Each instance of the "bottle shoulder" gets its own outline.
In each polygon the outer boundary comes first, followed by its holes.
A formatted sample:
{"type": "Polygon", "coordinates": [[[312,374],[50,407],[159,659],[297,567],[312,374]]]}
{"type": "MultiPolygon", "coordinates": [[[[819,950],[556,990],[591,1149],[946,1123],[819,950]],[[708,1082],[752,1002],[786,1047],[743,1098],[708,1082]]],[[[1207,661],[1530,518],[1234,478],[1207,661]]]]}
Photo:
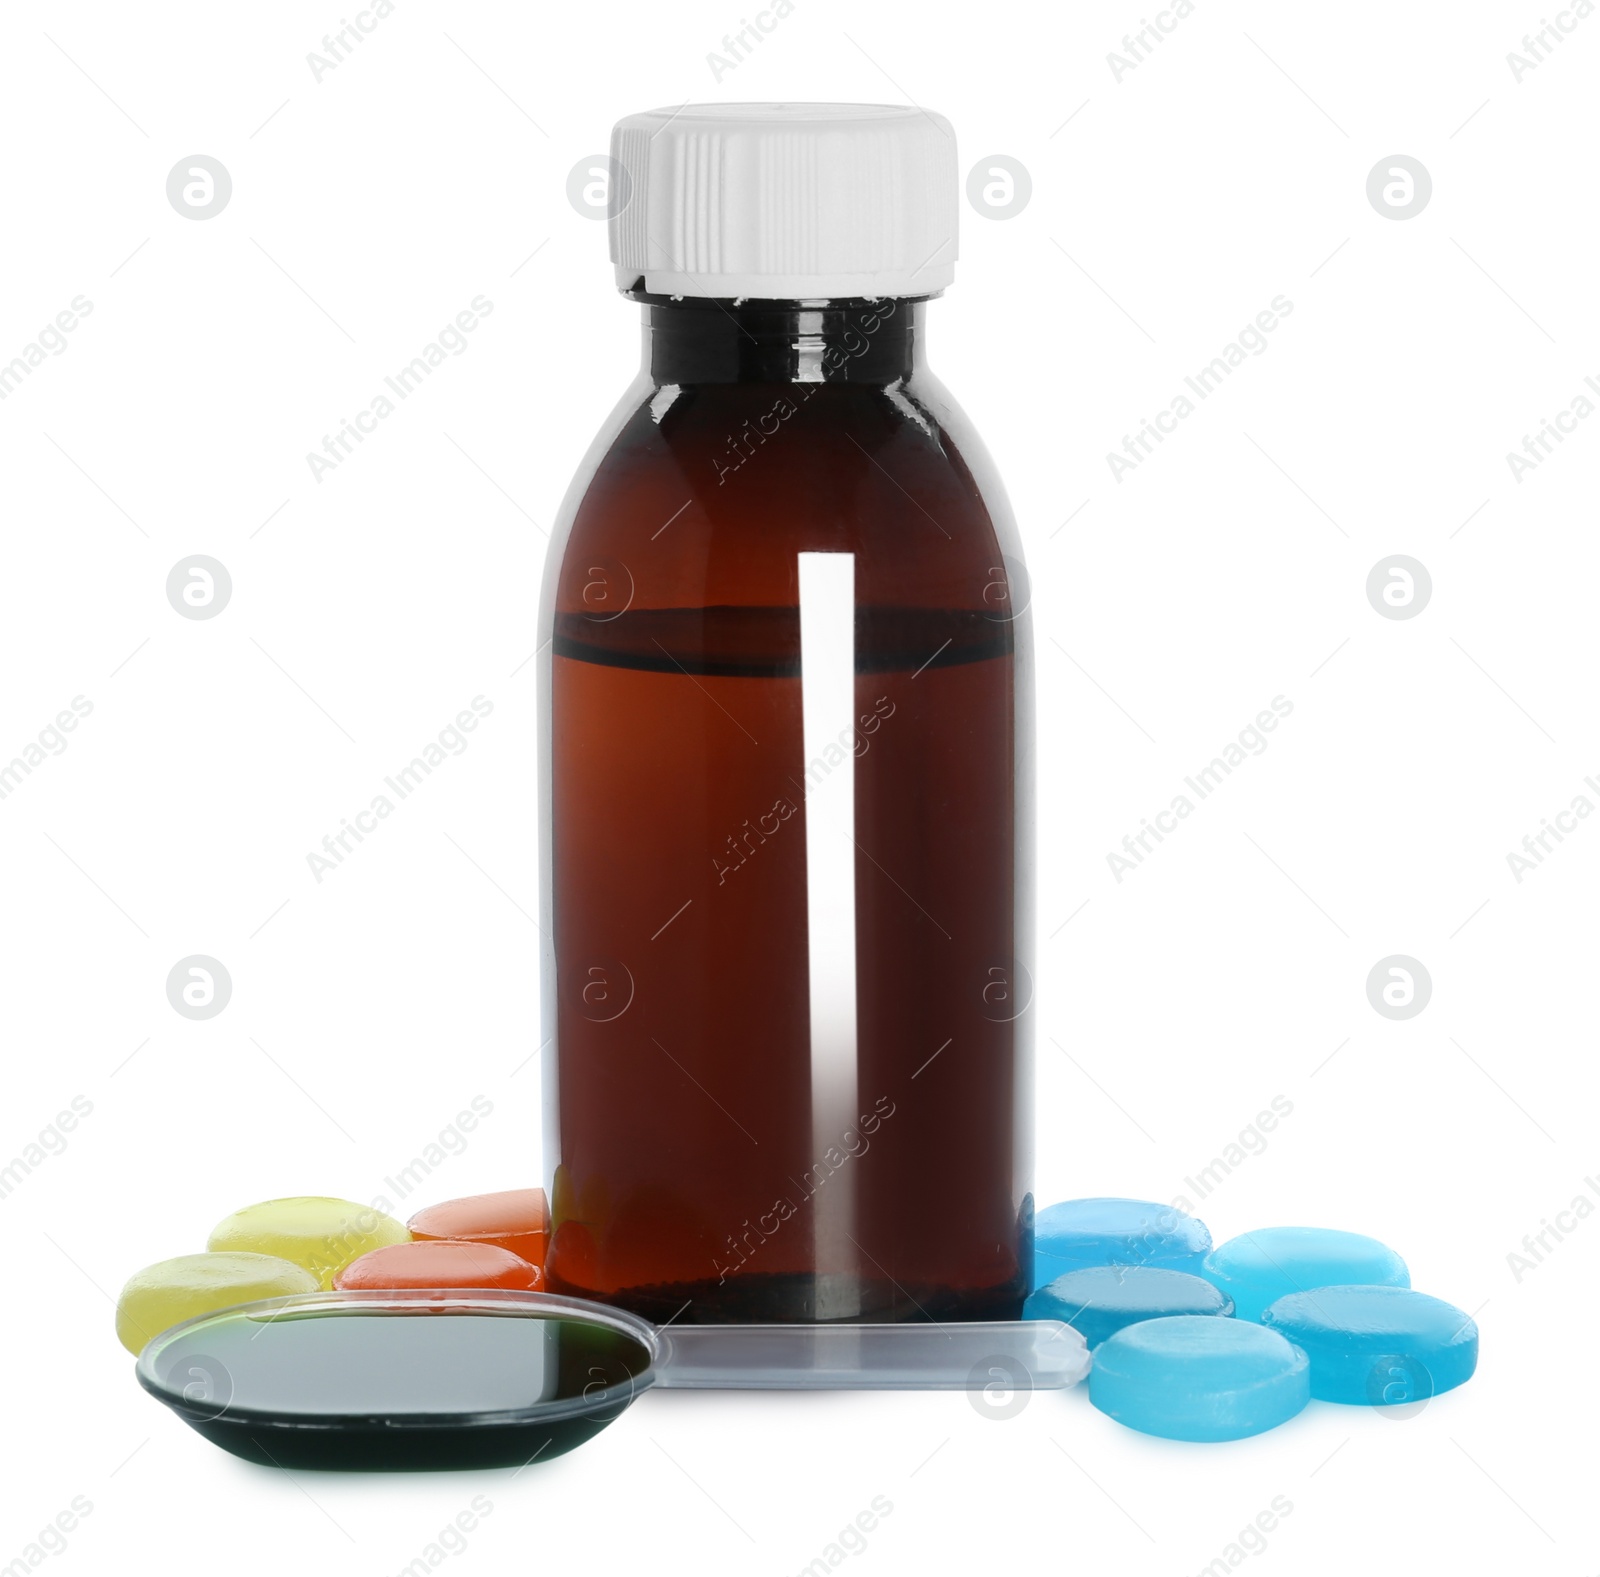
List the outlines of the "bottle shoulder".
{"type": "Polygon", "coordinates": [[[798,551],[836,551],[856,554],[858,595],[875,603],[982,608],[993,602],[994,573],[1019,557],[1009,507],[987,454],[959,407],[936,377],[923,370],[888,384],[746,382],[673,386],[637,380],[624,397],[574,485],[549,566],[558,605],[581,607],[585,560],[605,560],[627,576],[653,607],[792,603],[798,551]]]}

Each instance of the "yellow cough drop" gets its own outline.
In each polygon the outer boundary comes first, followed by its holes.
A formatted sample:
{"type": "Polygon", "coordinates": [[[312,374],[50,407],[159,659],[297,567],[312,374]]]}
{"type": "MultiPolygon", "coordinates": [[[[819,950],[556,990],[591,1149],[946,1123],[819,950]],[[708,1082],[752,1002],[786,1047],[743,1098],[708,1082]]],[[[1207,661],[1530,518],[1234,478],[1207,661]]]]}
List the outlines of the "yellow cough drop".
{"type": "Polygon", "coordinates": [[[197,1253],[166,1260],[145,1268],[128,1280],[116,1304],[117,1337],[129,1351],[137,1355],[149,1340],[181,1322],[245,1302],[318,1291],[318,1280],[310,1271],[283,1258],[255,1252],[197,1253]]]}
{"type": "Polygon", "coordinates": [[[349,1262],[374,1249],[412,1240],[410,1232],[400,1222],[368,1206],[330,1197],[300,1196],[261,1202],[233,1213],[213,1228],[207,1247],[214,1251],[238,1251],[277,1256],[309,1271],[324,1290],[332,1287],[335,1275],[349,1262]]]}

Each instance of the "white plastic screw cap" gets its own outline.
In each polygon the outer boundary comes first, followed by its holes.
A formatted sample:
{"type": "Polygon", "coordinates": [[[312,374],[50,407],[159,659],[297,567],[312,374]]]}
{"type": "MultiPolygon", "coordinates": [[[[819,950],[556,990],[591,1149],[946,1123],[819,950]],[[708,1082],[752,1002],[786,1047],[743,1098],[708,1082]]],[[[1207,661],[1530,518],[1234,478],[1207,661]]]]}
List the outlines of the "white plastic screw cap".
{"type": "Polygon", "coordinates": [[[673,296],[802,300],[925,296],[951,284],[957,252],[958,172],[954,132],[946,118],[915,107],[863,104],[701,104],[649,111],[623,118],[613,130],[611,156],[625,173],[627,200],[609,221],[610,249],[619,287],[673,296]]]}

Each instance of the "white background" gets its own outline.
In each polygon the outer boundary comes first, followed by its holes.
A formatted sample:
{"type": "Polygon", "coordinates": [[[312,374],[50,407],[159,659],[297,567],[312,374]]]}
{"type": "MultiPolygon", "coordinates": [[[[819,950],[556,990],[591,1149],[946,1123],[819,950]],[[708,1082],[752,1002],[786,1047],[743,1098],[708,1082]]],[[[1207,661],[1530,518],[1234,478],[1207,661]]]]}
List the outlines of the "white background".
{"type": "Polygon", "coordinates": [[[1600,1404],[1590,1355],[1600,1224],[1587,1219],[1519,1278],[1506,1257],[1600,1172],[1594,1108],[1593,900],[1600,826],[1587,820],[1519,884],[1505,858],[1600,773],[1593,689],[1595,420],[1519,483],[1505,456],[1600,375],[1594,284],[1593,118],[1600,18],[1517,81],[1506,58],[1542,12],[1513,4],[1200,4],[1120,82],[1106,59],[1145,12],[1128,5],[913,7],[803,0],[720,82],[706,59],[751,10],[723,4],[450,7],[407,0],[319,82],[305,58],[346,15],[337,5],[6,6],[0,358],[10,359],[80,293],[94,309],[0,406],[0,759],[23,751],[78,694],[94,711],[1,805],[6,1161],[81,1095],[94,1112],[4,1200],[8,1422],[0,1565],[79,1494],[94,1505],[49,1571],[398,1572],[480,1492],[494,1508],[446,1570],[571,1569],[602,1554],[619,1569],[795,1573],[879,1494],[894,1506],[849,1569],[1199,1572],[1279,1494],[1294,1507],[1247,1569],[1591,1572],[1600,1560],[1582,1430],[1600,1404]],[[593,1445],[521,1476],[283,1477],[218,1453],[139,1392],[109,1301],[136,1267],[201,1245],[215,1219],[250,1200],[308,1191],[370,1199],[479,1095],[494,1111],[398,1208],[538,1179],[533,617],[546,535],[569,475],[637,362],[637,309],[614,295],[602,227],[568,205],[565,179],[623,113],[666,103],[782,97],[922,103],[953,119],[964,171],[992,152],[1027,166],[1033,199],[1004,223],[964,209],[957,286],[928,312],[932,363],[983,432],[1016,505],[1033,573],[1040,680],[1039,1202],[1102,1192],[1171,1199],[1279,1094],[1294,1113],[1195,1208],[1217,1235],[1301,1221],[1373,1232],[1405,1253],[1418,1286],[1479,1314],[1480,1374],[1406,1422],[1323,1404],[1256,1441],[1198,1448],[1127,1433],[1074,1394],[1041,1394],[1004,1422],[959,1395],[648,1396],[593,1445]],[[319,885],[305,858],[477,694],[495,708],[466,749],[319,885]],[[304,458],[478,294],[494,304],[465,349],[320,483],[304,458]],[[1279,294],[1294,303],[1267,345],[1121,483],[1105,457],[1279,294]],[[1278,694],[1294,711],[1256,756],[1120,884],[1106,858],[1278,694]],[[225,1012],[195,1023],[168,1006],[166,974],[191,952],[222,959],[234,984],[225,1012]],[[211,621],[179,618],[163,591],[170,568],[199,552],[228,566],[233,598],[211,621]],[[1380,618],[1363,590],[1373,565],[1400,552],[1428,566],[1433,599],[1415,619],[1380,618]],[[1420,1016],[1393,1022],[1368,1005],[1367,972],[1395,952],[1423,961],[1434,991],[1420,1016]],[[168,204],[167,172],[198,152],[231,172],[227,209],[196,223],[168,204]],[[1398,152],[1432,173],[1427,209],[1395,222],[1367,200],[1368,171],[1398,152]]]}

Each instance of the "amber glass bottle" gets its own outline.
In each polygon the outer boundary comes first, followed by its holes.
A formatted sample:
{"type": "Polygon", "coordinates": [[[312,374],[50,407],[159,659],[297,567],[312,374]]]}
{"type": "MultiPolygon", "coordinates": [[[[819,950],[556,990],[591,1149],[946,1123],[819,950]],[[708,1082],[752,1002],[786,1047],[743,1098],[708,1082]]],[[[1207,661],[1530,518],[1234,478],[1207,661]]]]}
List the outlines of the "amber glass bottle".
{"type": "MultiPolygon", "coordinates": [[[[548,1286],[666,1321],[1015,1318],[1025,1295],[1031,1248],[1030,649],[1021,555],[1003,496],[980,444],[924,360],[925,289],[785,298],[724,289],[707,266],[707,295],[659,292],[648,258],[633,274],[624,235],[619,269],[645,317],[643,366],[574,484],[549,557],[542,614],[546,1161],[553,1204],[548,1286]]],[[[810,112],[836,141],[844,106],[775,107],[757,133],[810,112]]],[[[675,130],[692,135],[701,112],[678,113],[675,130]]],[[[704,111],[715,132],[728,134],[727,112],[704,111]]],[[[651,171],[631,171],[636,204],[651,171]]]]}

